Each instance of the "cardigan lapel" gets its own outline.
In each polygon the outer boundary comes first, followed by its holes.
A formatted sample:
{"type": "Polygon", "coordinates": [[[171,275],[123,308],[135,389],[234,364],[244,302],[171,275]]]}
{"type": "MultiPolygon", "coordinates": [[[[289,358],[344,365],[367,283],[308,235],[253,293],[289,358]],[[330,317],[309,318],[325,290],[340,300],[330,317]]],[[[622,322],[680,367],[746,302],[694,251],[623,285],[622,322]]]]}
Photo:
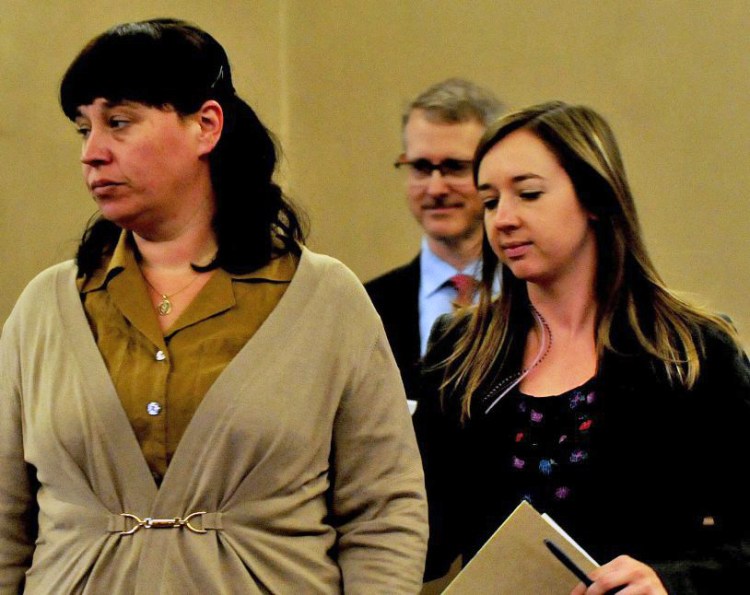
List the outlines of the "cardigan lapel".
{"type": "MultiPolygon", "coordinates": [[[[97,420],[97,426],[107,429],[107,436],[85,436],[90,443],[90,450],[106,457],[106,463],[114,474],[118,475],[116,484],[111,486],[113,492],[105,499],[111,502],[113,497],[125,507],[133,507],[132,510],[110,511],[115,513],[128,512],[145,514],[150,508],[157,489],[130,423],[122,406],[87,321],[75,281],[75,267],[71,261],[70,266],[59,269],[56,286],[58,307],[63,326],[70,339],[70,354],[77,364],[77,369],[66,372],[79,374],[82,388],[81,398],[84,402],[81,412],[97,420]]],[[[93,465],[97,463],[92,454],[93,465]]]]}
{"type": "MultiPolygon", "coordinates": [[[[202,485],[213,475],[205,472],[205,477],[199,477],[204,472],[196,462],[215,465],[218,461],[212,460],[209,445],[214,443],[217,438],[225,429],[222,420],[229,426],[235,405],[238,386],[254,383],[258,377],[274,367],[274,361],[283,356],[284,346],[293,340],[296,318],[304,315],[303,311],[315,282],[310,259],[315,257],[307,249],[303,249],[299,264],[287,290],[266,320],[235,357],[220,374],[205,395],[188,425],[179,443],[162,482],[155,507],[157,511],[171,514],[174,506],[184,505],[193,498],[184,490],[194,482],[202,485]]],[[[204,494],[218,491],[209,489],[196,491],[204,494]]],[[[249,449],[255,445],[245,445],[249,449]]],[[[188,506],[202,504],[197,502],[188,506]]]]}

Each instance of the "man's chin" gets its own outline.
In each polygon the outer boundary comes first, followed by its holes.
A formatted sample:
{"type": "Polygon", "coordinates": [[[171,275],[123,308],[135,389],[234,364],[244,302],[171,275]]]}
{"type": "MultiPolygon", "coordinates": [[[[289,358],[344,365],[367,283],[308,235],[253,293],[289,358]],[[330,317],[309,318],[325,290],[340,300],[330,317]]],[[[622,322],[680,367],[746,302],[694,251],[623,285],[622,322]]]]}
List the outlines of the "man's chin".
{"type": "Polygon", "coordinates": [[[430,228],[426,227],[425,232],[432,240],[448,245],[455,244],[467,238],[467,234],[462,230],[454,229],[456,228],[450,229],[430,228]]]}
{"type": "Polygon", "coordinates": [[[451,238],[466,237],[471,235],[471,230],[464,219],[457,217],[454,212],[452,216],[437,216],[427,217],[422,219],[422,226],[428,235],[436,237],[451,238]]]}

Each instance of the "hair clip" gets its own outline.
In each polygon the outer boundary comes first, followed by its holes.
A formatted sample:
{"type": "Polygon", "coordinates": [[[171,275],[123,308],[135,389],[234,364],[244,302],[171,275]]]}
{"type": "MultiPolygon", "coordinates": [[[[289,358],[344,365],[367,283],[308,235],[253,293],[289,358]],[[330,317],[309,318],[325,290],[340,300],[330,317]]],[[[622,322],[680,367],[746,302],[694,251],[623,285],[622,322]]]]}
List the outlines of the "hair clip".
{"type": "Polygon", "coordinates": [[[224,78],[223,65],[220,65],[219,71],[215,80],[214,81],[210,86],[211,89],[215,88],[218,83],[224,78]]]}

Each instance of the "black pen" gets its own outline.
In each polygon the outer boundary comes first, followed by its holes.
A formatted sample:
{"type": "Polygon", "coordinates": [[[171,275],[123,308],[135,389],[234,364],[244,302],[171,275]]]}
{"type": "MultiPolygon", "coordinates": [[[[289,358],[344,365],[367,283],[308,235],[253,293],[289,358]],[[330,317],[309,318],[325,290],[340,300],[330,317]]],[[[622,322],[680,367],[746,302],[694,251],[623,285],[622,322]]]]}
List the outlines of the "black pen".
{"type": "Polygon", "coordinates": [[[544,539],[544,542],[547,547],[557,559],[565,565],[586,587],[590,586],[593,582],[581,568],[577,564],[572,561],[570,557],[561,550],[555,543],[548,539],[544,539]]]}

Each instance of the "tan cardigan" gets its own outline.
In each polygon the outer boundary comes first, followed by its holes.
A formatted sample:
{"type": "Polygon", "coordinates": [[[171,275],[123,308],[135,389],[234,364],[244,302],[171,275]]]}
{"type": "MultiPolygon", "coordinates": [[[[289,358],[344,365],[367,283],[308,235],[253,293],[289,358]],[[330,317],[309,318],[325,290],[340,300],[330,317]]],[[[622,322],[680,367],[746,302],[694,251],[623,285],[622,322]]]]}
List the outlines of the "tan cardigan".
{"type": "Polygon", "coordinates": [[[25,578],[27,593],[349,593],[417,593],[421,583],[427,531],[422,471],[401,383],[380,322],[357,278],[337,261],[305,250],[292,283],[276,309],[211,387],[186,430],[160,489],[156,488],[89,329],[74,281],[75,267],[70,261],[44,271],[27,287],[6,324],[0,342],[0,593],[15,593],[25,578]],[[119,533],[137,526],[121,512],[143,519],[182,519],[195,512],[207,512],[192,518],[190,528],[140,528],[130,536],[119,533]]]}

